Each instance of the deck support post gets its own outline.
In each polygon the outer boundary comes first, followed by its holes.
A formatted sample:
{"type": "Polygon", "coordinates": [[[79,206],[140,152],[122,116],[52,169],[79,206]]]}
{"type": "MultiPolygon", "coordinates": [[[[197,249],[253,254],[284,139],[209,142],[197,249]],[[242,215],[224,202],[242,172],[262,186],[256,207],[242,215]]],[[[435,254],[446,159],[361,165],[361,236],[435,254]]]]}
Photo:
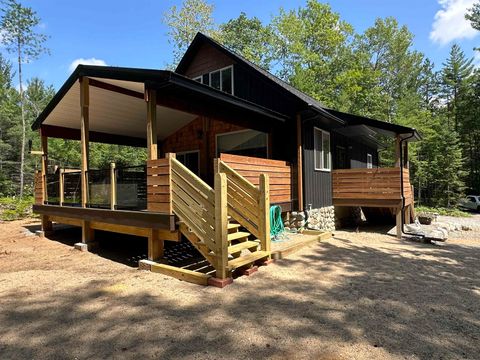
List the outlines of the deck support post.
{"type": "Polygon", "coordinates": [[[84,209],[87,206],[88,198],[88,183],[89,155],[89,79],[86,77],[80,77],[80,96],[81,118],[81,180],[81,204],[84,209]]]}
{"type": "Polygon", "coordinates": [[[163,257],[164,253],[164,241],[160,239],[160,232],[156,229],[151,229],[150,233],[148,237],[148,259],[154,261],[159,259],[163,257]]]}
{"type": "Polygon", "coordinates": [[[396,209],[396,234],[398,239],[401,239],[402,237],[402,211],[403,211],[401,207],[400,207],[396,209]]]}
{"type": "Polygon", "coordinates": [[[82,221],[82,243],[87,244],[91,243],[95,241],[94,230],[91,228],[90,223],[89,221],[83,220],[82,221]]]}
{"type": "Polygon", "coordinates": [[[297,146],[297,187],[298,209],[299,211],[303,211],[304,207],[303,200],[303,161],[302,156],[303,156],[302,133],[302,126],[301,115],[297,113],[296,120],[297,146]]]}
{"type": "Polygon", "coordinates": [[[219,279],[226,279],[228,276],[228,250],[227,227],[228,223],[227,206],[227,179],[225,173],[216,173],[214,182],[215,194],[215,224],[216,266],[216,277],[219,279]]]}
{"type": "Polygon", "coordinates": [[[260,191],[259,204],[260,213],[259,220],[260,220],[259,227],[261,237],[260,242],[262,251],[270,252],[271,245],[270,232],[270,212],[269,183],[269,177],[265,174],[261,174],[260,177],[259,187],[260,191]]]}

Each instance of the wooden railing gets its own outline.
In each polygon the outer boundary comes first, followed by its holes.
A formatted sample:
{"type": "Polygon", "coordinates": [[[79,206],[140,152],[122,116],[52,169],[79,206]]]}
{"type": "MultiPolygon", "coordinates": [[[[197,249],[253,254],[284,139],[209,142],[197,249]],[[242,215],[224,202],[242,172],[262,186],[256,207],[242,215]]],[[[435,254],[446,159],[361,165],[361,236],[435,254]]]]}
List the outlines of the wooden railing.
{"type": "Polygon", "coordinates": [[[258,187],[253,184],[224,162],[217,159],[215,165],[217,172],[226,174],[227,183],[228,214],[260,240],[261,248],[262,251],[270,251],[270,225],[269,214],[270,204],[269,177],[265,174],[260,174],[257,181],[258,187]]]}
{"type": "Polygon", "coordinates": [[[35,204],[39,204],[39,205],[44,203],[44,178],[42,175],[41,171],[36,171],[34,177],[34,192],[35,204]]]}
{"type": "Polygon", "coordinates": [[[357,206],[390,206],[395,207],[399,206],[402,199],[401,178],[400,171],[403,171],[404,177],[404,194],[407,206],[413,200],[409,178],[409,173],[408,169],[392,168],[379,168],[369,169],[363,168],[361,169],[345,169],[332,171],[333,201],[334,205],[357,206]]]}
{"type": "Polygon", "coordinates": [[[266,174],[269,176],[270,192],[270,202],[273,204],[292,202],[292,190],[291,167],[289,163],[285,161],[251,157],[227,154],[221,153],[219,159],[225,163],[243,177],[255,186],[259,185],[260,174],[266,174]]]}

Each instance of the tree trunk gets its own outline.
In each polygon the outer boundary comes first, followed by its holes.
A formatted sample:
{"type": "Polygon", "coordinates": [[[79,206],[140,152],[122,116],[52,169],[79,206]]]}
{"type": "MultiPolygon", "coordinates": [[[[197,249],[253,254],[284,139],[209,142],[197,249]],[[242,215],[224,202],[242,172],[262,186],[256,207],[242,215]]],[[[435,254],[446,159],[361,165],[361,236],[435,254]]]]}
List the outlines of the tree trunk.
{"type": "Polygon", "coordinates": [[[25,121],[24,104],[24,99],[22,79],[22,72],[21,59],[22,61],[20,41],[18,44],[18,56],[19,86],[20,94],[21,110],[22,132],[21,150],[20,169],[20,191],[19,195],[21,199],[23,197],[24,183],[24,169],[25,153],[26,131],[25,121]]]}

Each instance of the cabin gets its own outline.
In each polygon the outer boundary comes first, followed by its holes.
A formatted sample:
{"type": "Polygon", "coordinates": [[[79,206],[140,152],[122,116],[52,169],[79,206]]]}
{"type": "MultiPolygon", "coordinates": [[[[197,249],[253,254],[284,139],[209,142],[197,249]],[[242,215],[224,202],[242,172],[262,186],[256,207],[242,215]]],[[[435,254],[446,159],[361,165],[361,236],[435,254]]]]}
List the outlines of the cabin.
{"type": "Polygon", "coordinates": [[[260,262],[268,262],[271,256],[270,229],[270,207],[276,205],[281,209],[286,227],[296,227],[292,218],[303,213],[301,227],[331,231],[339,220],[354,209],[386,209],[396,217],[397,235],[401,237],[403,224],[411,220],[413,213],[413,192],[409,181],[408,144],[421,138],[415,129],[332,110],[199,32],[192,42],[175,71],[79,65],[36,120],[31,128],[40,132],[42,165],[35,177],[35,204],[32,210],[41,216],[43,231],[52,231],[52,221],[82,227],[82,245],[86,247],[95,245],[95,229],[142,236],[148,239],[148,260],[161,262],[165,241],[189,241],[215,269],[215,276],[207,280],[214,285],[223,286],[231,282],[233,272],[260,262]],[[89,165],[89,142],[125,145],[145,148],[147,161],[141,166],[111,166],[105,169],[92,169],[89,165]],[[48,167],[48,138],[79,140],[81,145],[81,166],[78,170],[48,167]],[[395,142],[396,162],[394,167],[380,169],[378,152],[383,149],[386,138],[395,142]]]}

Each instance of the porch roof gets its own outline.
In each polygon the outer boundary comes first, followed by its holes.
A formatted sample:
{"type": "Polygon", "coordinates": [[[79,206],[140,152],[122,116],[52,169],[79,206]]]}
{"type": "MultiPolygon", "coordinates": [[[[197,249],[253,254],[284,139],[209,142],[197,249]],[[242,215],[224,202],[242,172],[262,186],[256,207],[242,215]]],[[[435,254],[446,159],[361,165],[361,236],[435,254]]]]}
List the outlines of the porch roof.
{"type": "Polygon", "coordinates": [[[229,120],[240,123],[247,119],[261,129],[286,120],[286,116],[231,95],[212,88],[170,71],[160,70],[79,65],[32,125],[33,130],[41,128],[48,129],[48,136],[74,139],[79,138],[80,124],[80,89],[79,78],[88,76],[90,87],[90,105],[89,103],[91,141],[146,146],[146,104],[144,98],[144,92],[146,88],[157,90],[157,136],[161,140],[201,115],[229,120]]]}

